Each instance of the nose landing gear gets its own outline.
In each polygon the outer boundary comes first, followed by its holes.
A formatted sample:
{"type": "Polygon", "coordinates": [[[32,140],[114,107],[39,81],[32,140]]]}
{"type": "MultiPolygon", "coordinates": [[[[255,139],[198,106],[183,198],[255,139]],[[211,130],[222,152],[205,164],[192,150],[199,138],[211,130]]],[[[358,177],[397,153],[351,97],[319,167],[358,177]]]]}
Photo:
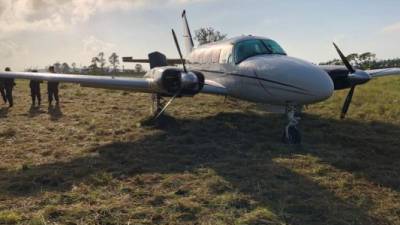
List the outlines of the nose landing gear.
{"type": "Polygon", "coordinates": [[[286,114],[288,118],[288,125],[285,127],[284,132],[282,137],[282,141],[287,144],[301,144],[301,134],[297,126],[299,123],[300,117],[296,117],[296,107],[294,106],[287,106],[286,110],[286,114]]]}

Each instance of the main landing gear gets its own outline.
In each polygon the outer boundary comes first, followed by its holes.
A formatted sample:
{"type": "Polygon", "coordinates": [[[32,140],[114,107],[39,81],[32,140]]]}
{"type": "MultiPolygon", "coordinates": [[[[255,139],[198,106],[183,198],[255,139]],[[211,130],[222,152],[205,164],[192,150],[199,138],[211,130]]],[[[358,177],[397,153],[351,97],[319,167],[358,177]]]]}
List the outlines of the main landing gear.
{"type": "Polygon", "coordinates": [[[151,116],[155,118],[157,117],[164,107],[167,101],[160,95],[158,94],[151,94],[151,100],[152,104],[150,110],[151,116]]]}
{"type": "Polygon", "coordinates": [[[165,111],[172,102],[179,96],[180,92],[179,92],[174,95],[168,100],[161,95],[159,94],[152,94],[151,97],[152,102],[151,111],[151,115],[153,118],[153,120],[157,120],[163,115],[165,111]]]}
{"type": "Polygon", "coordinates": [[[295,106],[287,106],[286,110],[286,114],[288,119],[288,124],[285,128],[283,134],[282,141],[287,144],[301,144],[301,134],[297,126],[299,123],[300,117],[296,117],[296,110],[297,110],[295,106]]]}

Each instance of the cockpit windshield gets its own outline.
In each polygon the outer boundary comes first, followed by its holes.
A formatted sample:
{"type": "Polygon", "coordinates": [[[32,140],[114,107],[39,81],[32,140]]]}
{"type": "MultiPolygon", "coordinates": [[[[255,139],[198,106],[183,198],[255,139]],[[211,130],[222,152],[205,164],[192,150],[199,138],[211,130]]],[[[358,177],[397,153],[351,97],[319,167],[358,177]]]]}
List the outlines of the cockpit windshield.
{"type": "Polygon", "coordinates": [[[266,39],[250,39],[252,40],[247,40],[237,43],[235,47],[235,63],[239,63],[249,58],[257,55],[274,54],[286,55],[286,53],[281,47],[279,44],[272,40],[266,39]]]}

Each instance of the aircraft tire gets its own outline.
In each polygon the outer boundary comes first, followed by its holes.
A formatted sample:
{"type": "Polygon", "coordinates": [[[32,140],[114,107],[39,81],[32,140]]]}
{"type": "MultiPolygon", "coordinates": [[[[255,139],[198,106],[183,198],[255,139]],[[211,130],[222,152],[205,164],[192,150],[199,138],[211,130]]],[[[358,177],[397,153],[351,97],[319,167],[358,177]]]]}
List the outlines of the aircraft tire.
{"type": "Polygon", "coordinates": [[[301,144],[301,133],[297,127],[295,126],[290,126],[288,129],[288,135],[286,135],[286,128],[285,131],[283,133],[282,141],[287,144],[301,144]]]}

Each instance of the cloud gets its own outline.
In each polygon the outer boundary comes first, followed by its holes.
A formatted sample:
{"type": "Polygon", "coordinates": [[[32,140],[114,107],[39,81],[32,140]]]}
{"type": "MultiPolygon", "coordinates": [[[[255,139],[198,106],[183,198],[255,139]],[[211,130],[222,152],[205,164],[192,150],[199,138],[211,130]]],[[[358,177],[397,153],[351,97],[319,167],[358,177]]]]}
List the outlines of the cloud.
{"type": "Polygon", "coordinates": [[[104,41],[97,38],[93,36],[91,36],[83,40],[83,46],[84,54],[91,56],[97,55],[100,52],[111,52],[116,46],[115,44],[104,41]]]}
{"type": "Polygon", "coordinates": [[[96,13],[119,10],[132,10],[139,9],[150,6],[154,7],[173,6],[177,4],[186,4],[209,1],[210,0],[111,0],[26,0],[0,0],[0,34],[5,32],[9,33],[23,31],[56,31],[63,30],[78,23],[86,21],[96,13]]]}
{"type": "Polygon", "coordinates": [[[22,55],[28,55],[28,54],[27,50],[23,48],[15,42],[11,40],[1,40],[0,38],[0,59],[9,59],[15,57],[13,56],[22,55]]]}
{"type": "Polygon", "coordinates": [[[387,26],[382,29],[383,32],[386,33],[390,33],[399,32],[400,30],[400,22],[396,23],[395,23],[387,26]]]}

